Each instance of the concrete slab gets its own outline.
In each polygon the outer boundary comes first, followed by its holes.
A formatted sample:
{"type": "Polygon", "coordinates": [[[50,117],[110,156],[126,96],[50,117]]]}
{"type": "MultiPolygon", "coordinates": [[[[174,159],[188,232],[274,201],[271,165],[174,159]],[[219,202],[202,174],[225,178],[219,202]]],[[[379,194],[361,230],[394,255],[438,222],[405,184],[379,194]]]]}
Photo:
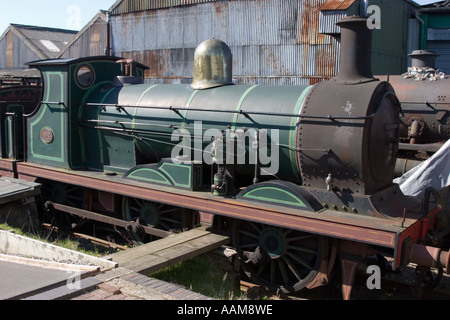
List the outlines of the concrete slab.
{"type": "MultiPolygon", "coordinates": [[[[70,294],[80,283],[84,285],[85,281],[78,281],[85,278],[117,267],[117,263],[104,259],[84,254],[47,243],[25,237],[9,232],[0,230],[0,299],[19,299],[46,292],[56,287],[60,287],[58,295],[63,296],[70,294]]],[[[41,296],[37,296],[43,299],[48,299],[41,296]]]]}
{"type": "Polygon", "coordinates": [[[0,261],[0,300],[17,299],[23,296],[29,295],[35,292],[46,289],[51,287],[69,281],[71,274],[67,271],[63,271],[39,267],[4,261],[0,261]]]}
{"type": "Polygon", "coordinates": [[[7,255],[14,255],[27,257],[37,259],[60,262],[68,261],[82,265],[94,265],[100,267],[101,271],[112,269],[117,267],[117,263],[105,259],[99,258],[78,252],[40,241],[32,239],[9,232],[0,230],[0,253],[7,255]]]}
{"type": "Polygon", "coordinates": [[[6,178],[0,178],[0,204],[10,203],[10,202],[23,199],[25,198],[37,196],[40,192],[41,185],[39,184],[29,182],[21,180],[6,178]]]}

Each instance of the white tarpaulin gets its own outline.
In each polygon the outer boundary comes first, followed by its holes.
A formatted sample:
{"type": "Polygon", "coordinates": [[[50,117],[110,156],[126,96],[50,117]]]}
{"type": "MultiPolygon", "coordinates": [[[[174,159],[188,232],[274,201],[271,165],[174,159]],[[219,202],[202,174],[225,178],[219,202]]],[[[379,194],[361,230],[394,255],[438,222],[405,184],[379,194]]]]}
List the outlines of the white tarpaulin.
{"type": "Polygon", "coordinates": [[[450,140],[448,140],[434,155],[424,162],[403,175],[403,176],[393,181],[398,184],[405,195],[416,196],[423,196],[427,188],[431,187],[438,191],[445,187],[450,185],[450,140]]]}

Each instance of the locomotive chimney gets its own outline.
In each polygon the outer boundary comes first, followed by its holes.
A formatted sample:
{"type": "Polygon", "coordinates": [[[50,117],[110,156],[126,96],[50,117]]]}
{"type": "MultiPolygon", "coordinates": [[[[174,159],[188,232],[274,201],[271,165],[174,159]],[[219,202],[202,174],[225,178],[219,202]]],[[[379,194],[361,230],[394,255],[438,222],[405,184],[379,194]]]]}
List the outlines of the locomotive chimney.
{"type": "Polygon", "coordinates": [[[339,72],[335,79],[336,83],[349,84],[356,84],[375,80],[374,79],[371,66],[372,62],[371,56],[372,46],[372,30],[367,27],[367,19],[360,16],[353,16],[345,18],[336,24],[341,27],[341,45],[340,68],[339,72]]]}

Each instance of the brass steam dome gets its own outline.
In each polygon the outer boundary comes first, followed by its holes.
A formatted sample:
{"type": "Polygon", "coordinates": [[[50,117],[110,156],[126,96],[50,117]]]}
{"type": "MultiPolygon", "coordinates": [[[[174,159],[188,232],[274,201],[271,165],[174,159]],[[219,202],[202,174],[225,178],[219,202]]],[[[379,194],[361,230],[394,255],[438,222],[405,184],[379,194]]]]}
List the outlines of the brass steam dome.
{"type": "Polygon", "coordinates": [[[207,89],[232,84],[232,52],[226,43],[220,40],[210,39],[212,40],[207,40],[200,44],[196,50],[194,60],[193,82],[191,86],[193,89],[198,90],[207,89]]]}

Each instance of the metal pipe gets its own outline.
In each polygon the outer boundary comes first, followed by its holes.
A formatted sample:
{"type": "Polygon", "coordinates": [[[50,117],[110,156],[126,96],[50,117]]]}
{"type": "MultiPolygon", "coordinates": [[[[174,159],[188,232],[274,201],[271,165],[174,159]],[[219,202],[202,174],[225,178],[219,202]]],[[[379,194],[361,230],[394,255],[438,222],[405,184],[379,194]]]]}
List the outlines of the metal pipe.
{"type": "Polygon", "coordinates": [[[289,117],[293,117],[307,119],[320,119],[333,121],[338,120],[366,120],[371,119],[378,113],[378,107],[372,115],[355,117],[356,116],[337,116],[329,115],[325,116],[311,115],[305,115],[293,114],[281,113],[259,112],[255,111],[233,110],[200,109],[196,108],[174,107],[143,106],[126,105],[112,104],[90,103],[86,103],[85,106],[90,107],[109,107],[125,109],[126,108],[138,108],[149,109],[166,110],[170,110],[176,112],[182,111],[199,112],[231,113],[232,114],[241,114],[245,116],[256,115],[270,116],[289,117]]]}
{"type": "Polygon", "coordinates": [[[435,268],[443,268],[446,274],[450,274],[450,253],[439,248],[433,247],[417,244],[413,244],[410,250],[409,257],[409,261],[416,264],[420,266],[435,268]]]}
{"type": "Polygon", "coordinates": [[[412,124],[411,124],[409,136],[410,138],[410,144],[416,144],[416,140],[420,137],[420,125],[419,121],[415,120],[414,120],[412,124]]]}
{"type": "Polygon", "coordinates": [[[361,0],[360,5],[360,15],[363,17],[367,17],[368,4],[368,0],[361,0]]]}

